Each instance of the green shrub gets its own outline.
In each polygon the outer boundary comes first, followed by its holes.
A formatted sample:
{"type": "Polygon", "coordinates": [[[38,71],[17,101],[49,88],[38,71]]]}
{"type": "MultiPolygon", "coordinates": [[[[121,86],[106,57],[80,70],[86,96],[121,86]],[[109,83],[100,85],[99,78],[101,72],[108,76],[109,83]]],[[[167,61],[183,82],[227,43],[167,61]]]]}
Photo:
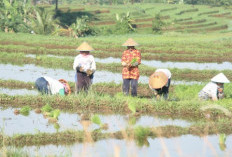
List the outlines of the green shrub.
{"type": "Polygon", "coordinates": [[[156,34],[161,34],[162,32],[163,27],[165,27],[166,23],[162,21],[164,20],[161,19],[161,15],[160,14],[156,14],[155,16],[155,20],[152,21],[152,31],[156,34]]]}

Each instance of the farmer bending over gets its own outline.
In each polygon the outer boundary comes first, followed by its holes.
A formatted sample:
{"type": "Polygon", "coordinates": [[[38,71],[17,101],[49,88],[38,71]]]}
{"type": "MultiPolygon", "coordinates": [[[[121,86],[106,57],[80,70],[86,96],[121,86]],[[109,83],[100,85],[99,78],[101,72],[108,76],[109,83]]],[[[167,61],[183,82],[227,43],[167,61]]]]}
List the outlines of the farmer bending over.
{"type": "Polygon", "coordinates": [[[71,93],[71,90],[69,84],[64,79],[60,79],[59,81],[50,77],[46,76],[44,76],[39,78],[38,78],[35,83],[35,85],[39,92],[41,92],[43,94],[50,94],[55,95],[53,94],[65,95],[65,94],[67,95],[71,93]]]}
{"type": "Polygon", "coordinates": [[[77,78],[77,82],[76,86],[77,88],[77,92],[79,92],[82,90],[86,91],[87,92],[91,84],[91,80],[93,77],[93,75],[96,70],[96,64],[93,56],[91,54],[90,56],[90,51],[93,51],[93,49],[87,42],[83,42],[77,49],[77,51],[80,51],[80,54],[76,56],[73,64],[73,68],[76,72],[77,78]]]}
{"type": "Polygon", "coordinates": [[[198,97],[202,100],[209,100],[209,99],[214,101],[218,101],[216,100],[224,98],[224,83],[228,83],[230,82],[227,78],[223,73],[221,73],[215,76],[211,79],[211,83],[210,81],[198,94],[198,97]]]}
{"type": "Polygon", "coordinates": [[[122,46],[127,46],[127,50],[124,51],[122,55],[121,62],[121,63],[123,67],[122,73],[123,81],[123,93],[128,96],[130,87],[132,88],[131,93],[132,96],[137,96],[137,89],[139,76],[139,72],[138,65],[141,64],[141,56],[140,52],[134,47],[138,45],[133,39],[129,38],[122,46]]]}
{"type": "Polygon", "coordinates": [[[169,89],[171,81],[171,72],[167,69],[158,69],[150,76],[149,81],[149,86],[153,91],[156,99],[160,99],[160,98],[162,95],[165,100],[168,98],[169,89]]]}

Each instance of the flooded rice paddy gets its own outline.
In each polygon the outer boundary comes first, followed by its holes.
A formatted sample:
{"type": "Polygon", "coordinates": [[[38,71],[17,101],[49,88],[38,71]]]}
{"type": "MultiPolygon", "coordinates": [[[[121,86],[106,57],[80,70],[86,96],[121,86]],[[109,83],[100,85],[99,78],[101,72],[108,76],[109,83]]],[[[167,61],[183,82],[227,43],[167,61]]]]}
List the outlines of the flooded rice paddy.
{"type": "MultiPolygon", "coordinates": [[[[164,62],[156,60],[142,60],[142,64],[144,64],[144,65],[156,68],[174,68],[181,69],[200,70],[228,70],[232,69],[232,64],[231,62],[213,63],[205,63],[187,62],[174,62],[168,61],[164,62]]],[[[121,63],[121,59],[119,58],[107,57],[109,58],[96,58],[95,56],[95,61],[101,63],[121,63]]],[[[68,56],[62,56],[50,55],[47,55],[48,57],[63,58],[68,56]]],[[[28,54],[27,57],[31,57],[34,58],[37,56],[33,54],[28,54]]],[[[67,58],[69,58],[74,59],[73,55],[67,58]]]]}
{"type": "Polygon", "coordinates": [[[36,146],[24,147],[23,149],[28,152],[32,154],[38,154],[42,156],[49,155],[66,155],[74,157],[78,156],[81,157],[108,157],[119,156],[126,157],[124,156],[143,157],[159,156],[166,157],[231,157],[232,153],[232,147],[231,143],[232,139],[232,136],[228,136],[225,144],[226,148],[221,148],[218,142],[219,135],[216,135],[201,137],[190,135],[179,136],[181,137],[169,138],[148,138],[146,142],[143,146],[139,145],[135,141],[127,140],[110,139],[98,141],[94,143],[77,143],[70,146],[61,145],[57,146],[56,145],[36,146]]]}
{"type": "Polygon", "coordinates": [[[0,86],[0,94],[15,95],[38,95],[39,94],[38,91],[34,90],[22,89],[16,89],[2,88],[0,86]]]}
{"type": "MultiPolygon", "coordinates": [[[[54,155],[63,156],[97,157],[122,156],[139,156],[143,157],[150,156],[177,157],[204,157],[219,156],[228,157],[232,156],[232,135],[227,135],[225,143],[219,144],[219,134],[199,136],[188,134],[171,138],[157,137],[147,137],[142,143],[134,139],[118,139],[110,138],[93,142],[77,142],[70,145],[56,144],[32,146],[25,146],[20,149],[30,154],[30,156],[50,156],[54,155]]],[[[16,115],[14,112],[15,108],[8,108],[6,109],[0,108],[0,130],[6,135],[11,137],[18,134],[56,133],[71,130],[77,131],[79,130],[83,131],[84,127],[82,124],[82,116],[86,116],[81,114],[62,112],[61,113],[56,123],[52,123],[40,113],[40,114],[30,111],[29,115],[25,116],[20,114],[16,115]]],[[[138,117],[131,117],[127,115],[110,114],[112,115],[99,115],[100,119],[103,124],[107,124],[108,128],[101,132],[109,133],[124,130],[129,127],[136,127],[140,126],[145,127],[176,126],[184,127],[190,127],[194,122],[179,119],[163,118],[152,116],[143,115],[138,117]]],[[[22,66],[18,66],[9,64],[0,64],[0,79],[5,80],[9,80],[9,79],[27,82],[33,82],[39,77],[46,75],[58,79],[63,78],[74,83],[75,72],[71,70],[55,69],[39,67],[32,64],[26,64],[22,66]]],[[[170,68],[202,70],[226,70],[232,68],[232,64],[228,62],[218,63],[205,63],[183,62],[175,62],[147,61],[143,60],[141,64],[157,68],[170,68]]],[[[114,73],[106,71],[96,71],[93,83],[107,82],[122,83],[122,75],[119,73],[114,73]]],[[[36,95],[39,93],[35,90],[0,88],[0,94],[15,95],[36,95]]],[[[95,58],[96,62],[107,63],[119,63],[121,59],[109,57],[104,59],[95,58]]],[[[193,81],[189,82],[185,81],[178,81],[172,80],[172,84],[201,84],[201,82],[193,81]]],[[[89,125],[88,130],[93,131],[99,129],[99,125],[95,124],[88,120],[89,125]]],[[[138,82],[146,84],[148,83],[148,76],[141,76],[138,82]]],[[[62,58],[62,56],[47,55],[49,56],[62,58]]],[[[35,57],[35,55],[27,55],[27,57],[35,57]]],[[[89,118],[94,114],[90,114],[89,118]]]]}
{"type": "MultiPolygon", "coordinates": [[[[49,76],[55,79],[59,79],[62,78],[68,81],[74,82],[75,78],[75,71],[73,70],[53,69],[49,68],[45,68],[33,65],[34,64],[26,64],[22,66],[20,66],[9,64],[0,64],[0,70],[1,76],[0,74],[0,79],[5,80],[9,80],[9,79],[27,82],[32,82],[36,80],[38,78],[42,76],[49,76]]],[[[118,83],[116,84],[122,83],[122,75],[119,73],[114,73],[106,71],[95,71],[94,76],[93,83],[107,83],[111,82],[118,83]]],[[[192,84],[199,84],[202,82],[194,81],[178,81],[172,80],[171,84],[187,84],[185,85],[192,84]]],[[[147,84],[149,78],[146,76],[140,76],[139,81],[139,83],[147,84]]]]}
{"type": "MultiPolygon", "coordinates": [[[[11,136],[15,134],[34,134],[39,132],[44,133],[54,133],[58,131],[73,130],[83,130],[83,127],[81,123],[83,115],[61,112],[57,124],[59,124],[59,130],[56,129],[53,124],[49,123],[48,119],[44,117],[42,113],[38,114],[31,110],[28,116],[20,115],[22,114],[15,115],[14,112],[15,109],[9,108],[7,109],[0,109],[0,130],[3,130],[5,135],[11,136]]],[[[108,125],[108,129],[104,132],[114,132],[126,129],[127,125],[131,125],[131,121],[133,121],[133,126],[154,127],[170,125],[176,126],[187,127],[191,125],[191,123],[187,121],[183,120],[175,119],[162,119],[158,117],[152,116],[131,117],[124,115],[117,115],[99,115],[101,122],[108,125]]],[[[89,131],[93,131],[95,129],[99,129],[99,125],[90,122],[89,120],[90,125],[89,127],[89,131]]],[[[84,115],[85,116],[89,116],[91,119],[91,114],[89,115],[84,115]]]]}

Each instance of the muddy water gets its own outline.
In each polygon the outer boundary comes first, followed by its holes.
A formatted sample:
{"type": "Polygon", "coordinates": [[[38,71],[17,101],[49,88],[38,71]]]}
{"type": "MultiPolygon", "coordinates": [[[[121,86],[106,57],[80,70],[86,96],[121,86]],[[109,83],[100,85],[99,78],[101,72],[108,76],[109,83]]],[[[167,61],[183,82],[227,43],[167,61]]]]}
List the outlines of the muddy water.
{"type": "Polygon", "coordinates": [[[23,89],[16,89],[2,88],[0,86],[0,94],[15,95],[36,95],[39,93],[35,90],[31,90],[23,89]]]}
{"type": "MultiPolygon", "coordinates": [[[[169,61],[165,62],[154,60],[149,61],[147,60],[142,60],[142,64],[144,64],[144,65],[156,68],[172,68],[183,69],[200,70],[231,70],[232,68],[232,63],[228,62],[216,63],[204,63],[186,62],[173,62],[169,61]]],[[[97,62],[104,63],[120,63],[122,59],[118,58],[109,57],[107,58],[95,58],[96,63],[97,62]]],[[[65,56],[47,55],[47,56],[51,57],[62,58],[67,57],[65,56]]],[[[35,58],[35,55],[31,54],[32,55],[26,55],[29,57],[35,58]]],[[[75,57],[71,57],[69,58],[73,58],[75,57]]]]}
{"type": "MultiPolygon", "coordinates": [[[[60,127],[59,130],[55,130],[54,124],[48,123],[48,119],[44,118],[42,114],[38,114],[33,111],[32,110],[28,116],[20,115],[22,114],[15,115],[14,112],[15,109],[10,108],[5,110],[0,109],[0,130],[3,129],[5,134],[11,136],[15,134],[24,134],[29,133],[34,134],[40,132],[55,133],[56,131],[63,131],[68,129],[75,130],[83,130],[83,127],[81,123],[81,115],[76,114],[64,113],[62,112],[60,115],[57,123],[58,123],[60,127]]],[[[173,119],[161,119],[157,117],[147,116],[142,116],[138,118],[132,118],[127,116],[121,115],[99,115],[100,119],[103,124],[108,124],[108,129],[102,132],[113,132],[126,129],[127,125],[134,126],[153,127],[171,125],[186,127],[191,125],[191,123],[183,120],[173,119]]],[[[93,123],[89,125],[89,130],[99,129],[99,125],[93,123]]]]}
{"type": "Polygon", "coordinates": [[[220,148],[218,138],[220,137],[217,135],[207,136],[203,137],[199,137],[191,135],[185,135],[180,137],[170,138],[153,138],[155,139],[148,138],[146,142],[143,146],[139,146],[135,141],[133,141],[110,139],[98,141],[94,143],[77,143],[71,146],[57,146],[53,145],[25,147],[22,149],[32,154],[36,154],[37,152],[40,156],[51,155],[66,155],[72,157],[87,157],[106,157],[115,156],[152,157],[156,157],[160,156],[165,157],[232,157],[232,135],[228,136],[225,143],[226,147],[224,150],[220,148]]]}
{"type": "MultiPolygon", "coordinates": [[[[33,65],[34,64],[26,64],[23,66],[19,66],[8,64],[0,64],[0,79],[4,80],[8,80],[9,79],[22,81],[27,82],[32,82],[36,80],[38,78],[42,76],[49,76],[55,79],[59,79],[62,78],[67,80],[68,81],[74,82],[75,77],[75,73],[74,70],[69,70],[57,69],[45,68],[33,65]]],[[[114,73],[106,71],[96,71],[94,75],[93,83],[98,83],[102,82],[109,83],[109,82],[122,83],[122,75],[119,73],[114,73]]],[[[172,80],[171,84],[199,84],[202,82],[192,81],[178,81],[172,80]]],[[[148,82],[148,77],[146,76],[140,76],[139,81],[139,83],[147,84],[148,82]]]]}

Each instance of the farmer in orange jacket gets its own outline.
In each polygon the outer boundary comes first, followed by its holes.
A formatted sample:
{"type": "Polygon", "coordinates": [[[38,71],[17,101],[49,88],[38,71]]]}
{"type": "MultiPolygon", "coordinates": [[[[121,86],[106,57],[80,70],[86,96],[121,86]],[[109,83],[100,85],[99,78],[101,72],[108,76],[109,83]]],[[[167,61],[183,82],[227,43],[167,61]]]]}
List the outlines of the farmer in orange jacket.
{"type": "Polygon", "coordinates": [[[139,75],[139,70],[138,65],[141,64],[141,56],[140,52],[134,47],[138,45],[132,38],[130,38],[121,46],[127,46],[127,50],[124,51],[121,59],[121,63],[123,67],[122,73],[123,81],[123,93],[128,96],[130,87],[132,88],[131,93],[132,96],[137,96],[137,90],[139,75]]]}

